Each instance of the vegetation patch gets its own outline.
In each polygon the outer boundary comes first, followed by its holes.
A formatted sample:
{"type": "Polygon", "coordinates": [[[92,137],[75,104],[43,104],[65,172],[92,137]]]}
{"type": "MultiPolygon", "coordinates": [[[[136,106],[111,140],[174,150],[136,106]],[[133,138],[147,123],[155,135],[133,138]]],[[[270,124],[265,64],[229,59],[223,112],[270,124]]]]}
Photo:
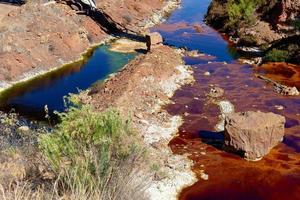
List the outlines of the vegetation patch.
{"type": "Polygon", "coordinates": [[[89,106],[84,106],[80,108],[73,107],[66,113],[60,113],[61,122],[51,134],[45,134],[40,137],[39,142],[39,146],[43,154],[47,159],[54,172],[58,175],[60,184],[73,195],[81,197],[88,196],[92,196],[98,199],[114,199],[121,195],[126,199],[130,199],[133,195],[140,198],[144,197],[142,185],[137,176],[133,179],[134,170],[138,168],[145,155],[145,151],[140,143],[139,139],[129,126],[129,122],[124,122],[115,110],[109,110],[103,113],[94,112],[89,106]]]}
{"type": "Polygon", "coordinates": [[[267,53],[265,57],[266,61],[277,62],[286,62],[288,60],[289,56],[289,52],[285,50],[273,49],[267,53]]]}
{"type": "Polygon", "coordinates": [[[230,26],[238,25],[242,22],[243,22],[247,24],[253,24],[255,20],[255,12],[257,3],[256,1],[258,0],[240,0],[236,1],[234,0],[230,0],[227,6],[227,10],[229,18],[229,22],[228,22],[230,26]]]}

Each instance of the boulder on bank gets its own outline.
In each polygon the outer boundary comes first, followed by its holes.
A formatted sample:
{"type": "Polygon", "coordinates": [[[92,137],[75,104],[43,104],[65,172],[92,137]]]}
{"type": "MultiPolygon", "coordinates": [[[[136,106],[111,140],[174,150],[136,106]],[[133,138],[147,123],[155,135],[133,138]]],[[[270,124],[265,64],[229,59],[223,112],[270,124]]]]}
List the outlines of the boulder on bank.
{"type": "Polygon", "coordinates": [[[155,48],[157,46],[161,45],[163,43],[163,39],[161,35],[159,34],[161,33],[155,32],[151,33],[146,36],[146,41],[147,49],[150,50],[153,48],[155,48]]]}
{"type": "Polygon", "coordinates": [[[227,114],[225,121],[225,136],[224,147],[228,150],[237,152],[241,152],[244,154],[244,158],[248,160],[255,161],[260,160],[264,156],[269,153],[271,149],[283,140],[284,133],[285,117],[272,113],[267,113],[250,111],[248,112],[237,113],[227,114]]]}

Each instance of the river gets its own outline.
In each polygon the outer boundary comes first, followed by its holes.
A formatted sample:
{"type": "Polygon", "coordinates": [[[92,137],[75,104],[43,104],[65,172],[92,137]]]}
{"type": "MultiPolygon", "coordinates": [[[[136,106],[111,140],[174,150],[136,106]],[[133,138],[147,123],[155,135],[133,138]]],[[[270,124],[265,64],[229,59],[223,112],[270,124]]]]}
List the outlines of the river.
{"type": "Polygon", "coordinates": [[[102,45],[86,53],[83,60],[64,66],[61,69],[50,72],[25,83],[18,84],[7,90],[1,94],[0,99],[1,104],[0,105],[1,110],[9,111],[13,109],[14,111],[27,118],[34,120],[44,120],[45,113],[44,107],[46,104],[51,115],[55,111],[63,112],[65,109],[64,97],[69,95],[71,93],[77,93],[81,90],[87,89],[97,82],[105,80],[109,75],[118,71],[126,64],[135,57],[136,53],[120,53],[109,51],[109,45],[102,45]]]}
{"type": "MultiPolygon", "coordinates": [[[[206,25],[203,20],[211,0],[182,0],[182,7],[173,13],[164,24],[157,26],[152,29],[161,33],[168,44],[180,47],[184,46],[191,50],[197,50],[211,56],[206,56],[207,60],[185,57],[186,64],[192,65],[196,81],[193,85],[189,85],[176,92],[172,99],[175,103],[165,107],[170,114],[183,116],[184,123],[179,130],[179,135],[170,141],[169,145],[175,154],[188,154],[194,163],[193,171],[197,174],[199,181],[193,185],[184,189],[178,198],[184,200],[209,199],[213,200],[224,199],[233,200],[262,199],[267,200],[300,199],[300,97],[283,96],[274,92],[271,86],[254,76],[259,70],[249,65],[241,64],[236,60],[238,56],[233,46],[226,37],[206,25]],[[220,111],[217,105],[209,102],[205,94],[209,92],[211,85],[217,85],[225,90],[224,98],[233,103],[236,111],[269,111],[286,116],[287,121],[284,141],[274,149],[265,158],[257,162],[249,162],[236,155],[230,154],[222,151],[222,145],[223,135],[213,129],[219,120],[218,116],[220,111]],[[209,180],[200,179],[202,171],[209,175],[209,180]],[[206,71],[210,72],[211,76],[204,76],[206,71]],[[277,110],[278,106],[283,106],[284,110],[277,110]]],[[[298,75],[299,69],[291,69],[281,65],[281,70],[270,70],[268,76],[280,80],[286,80],[291,74],[297,76],[294,84],[289,81],[289,85],[297,85],[296,82],[300,80],[298,75]],[[287,71],[291,73],[283,73],[287,71]]]]}
{"type": "MultiPolygon", "coordinates": [[[[211,0],[182,0],[181,8],[173,12],[164,23],[153,28],[152,31],[158,31],[164,36],[165,43],[177,47],[185,47],[191,50],[197,50],[207,55],[200,58],[185,57],[185,62],[193,68],[196,81],[193,85],[185,86],[175,93],[172,99],[175,103],[165,107],[171,115],[182,115],[185,123],[180,127],[178,136],[172,139],[169,144],[174,154],[188,154],[190,159],[194,162],[193,171],[197,174],[199,181],[193,185],[182,190],[178,198],[183,200],[214,199],[227,199],[232,200],[236,199],[251,200],[263,199],[265,200],[300,199],[300,98],[283,96],[274,92],[271,86],[254,76],[259,70],[249,65],[242,64],[237,61],[238,55],[232,43],[228,41],[227,37],[206,25],[203,20],[211,0]],[[249,162],[236,155],[230,154],[222,151],[221,145],[223,138],[222,133],[215,132],[214,127],[219,120],[218,116],[220,112],[218,106],[209,102],[205,94],[210,91],[210,85],[217,85],[225,90],[224,98],[233,103],[236,111],[260,110],[274,112],[285,116],[287,120],[284,141],[274,149],[263,160],[256,162],[249,162]],[[201,174],[204,170],[209,176],[209,180],[201,180],[201,174]],[[204,72],[210,72],[211,76],[205,76],[204,72]],[[284,110],[277,110],[278,106],[282,106],[284,110]]],[[[108,45],[99,47],[84,61],[65,67],[61,71],[51,73],[44,77],[37,78],[26,85],[16,86],[9,90],[1,97],[2,109],[9,110],[13,108],[22,115],[32,118],[44,118],[44,105],[48,105],[50,110],[64,111],[63,97],[69,93],[77,93],[79,89],[88,89],[94,82],[105,79],[109,74],[117,71],[136,55],[134,54],[121,54],[108,51],[108,45]]],[[[283,81],[287,73],[277,73],[273,70],[271,74],[265,74],[283,81]]],[[[299,69],[289,69],[292,75],[299,69]]]]}

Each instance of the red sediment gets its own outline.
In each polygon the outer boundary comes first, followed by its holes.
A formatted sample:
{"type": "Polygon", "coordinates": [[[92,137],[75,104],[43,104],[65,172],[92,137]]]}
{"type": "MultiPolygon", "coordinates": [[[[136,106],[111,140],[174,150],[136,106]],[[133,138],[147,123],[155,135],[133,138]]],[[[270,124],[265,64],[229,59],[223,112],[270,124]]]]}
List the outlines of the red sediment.
{"type": "MultiPolygon", "coordinates": [[[[193,170],[199,178],[198,182],[182,191],[179,198],[183,200],[206,199],[265,199],[269,200],[295,199],[299,199],[300,185],[300,131],[300,97],[288,97],[275,93],[270,85],[255,77],[255,70],[250,66],[236,63],[228,64],[214,62],[209,64],[200,64],[194,67],[194,74],[196,81],[193,85],[184,87],[174,95],[173,100],[177,104],[169,105],[166,109],[173,114],[181,114],[184,119],[184,123],[180,129],[179,135],[168,143],[175,154],[182,154],[187,153],[194,162],[193,170]],[[283,115],[287,118],[287,123],[284,141],[273,149],[267,156],[260,161],[256,162],[249,162],[236,155],[222,151],[222,133],[218,133],[214,131],[214,126],[219,121],[218,114],[219,116],[218,106],[208,101],[205,95],[209,90],[210,84],[216,84],[225,90],[225,98],[233,103],[236,111],[258,110],[277,113],[283,115]],[[210,176],[207,181],[201,179],[201,170],[210,176]],[[205,71],[212,71],[211,76],[207,77],[203,75],[205,71]],[[278,110],[275,105],[280,105],[285,108],[282,110],[278,110]]],[[[298,84],[298,72],[296,66],[289,65],[285,65],[286,69],[276,69],[276,67],[282,67],[284,64],[276,64],[263,66],[262,69],[268,69],[266,75],[276,79],[278,81],[291,84],[298,84]]]]}
{"type": "Polygon", "coordinates": [[[285,63],[278,62],[280,63],[270,63],[264,64],[256,69],[260,73],[266,74],[265,75],[265,76],[273,80],[277,81],[281,83],[292,87],[293,86],[298,87],[296,88],[300,89],[300,65],[297,65],[285,63]]]}

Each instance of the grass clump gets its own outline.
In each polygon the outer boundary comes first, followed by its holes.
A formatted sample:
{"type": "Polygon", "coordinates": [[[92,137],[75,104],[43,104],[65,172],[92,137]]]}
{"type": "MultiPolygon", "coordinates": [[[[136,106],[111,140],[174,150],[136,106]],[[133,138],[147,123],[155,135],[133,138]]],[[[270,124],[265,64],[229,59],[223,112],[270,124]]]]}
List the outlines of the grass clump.
{"type": "Polygon", "coordinates": [[[81,107],[71,107],[68,112],[59,114],[61,121],[57,126],[53,133],[42,135],[39,139],[39,147],[49,163],[51,168],[59,176],[59,183],[64,190],[59,193],[63,193],[71,199],[130,199],[134,198],[141,199],[145,196],[144,191],[146,187],[145,181],[139,180],[138,174],[142,172],[136,170],[141,166],[145,152],[143,148],[139,143],[139,139],[129,126],[129,122],[123,121],[117,111],[111,109],[103,113],[94,112],[89,106],[83,106],[81,107]]]}
{"type": "Polygon", "coordinates": [[[289,58],[289,52],[285,50],[273,49],[268,52],[267,53],[265,57],[266,62],[267,61],[274,62],[286,62],[289,58]]]}

